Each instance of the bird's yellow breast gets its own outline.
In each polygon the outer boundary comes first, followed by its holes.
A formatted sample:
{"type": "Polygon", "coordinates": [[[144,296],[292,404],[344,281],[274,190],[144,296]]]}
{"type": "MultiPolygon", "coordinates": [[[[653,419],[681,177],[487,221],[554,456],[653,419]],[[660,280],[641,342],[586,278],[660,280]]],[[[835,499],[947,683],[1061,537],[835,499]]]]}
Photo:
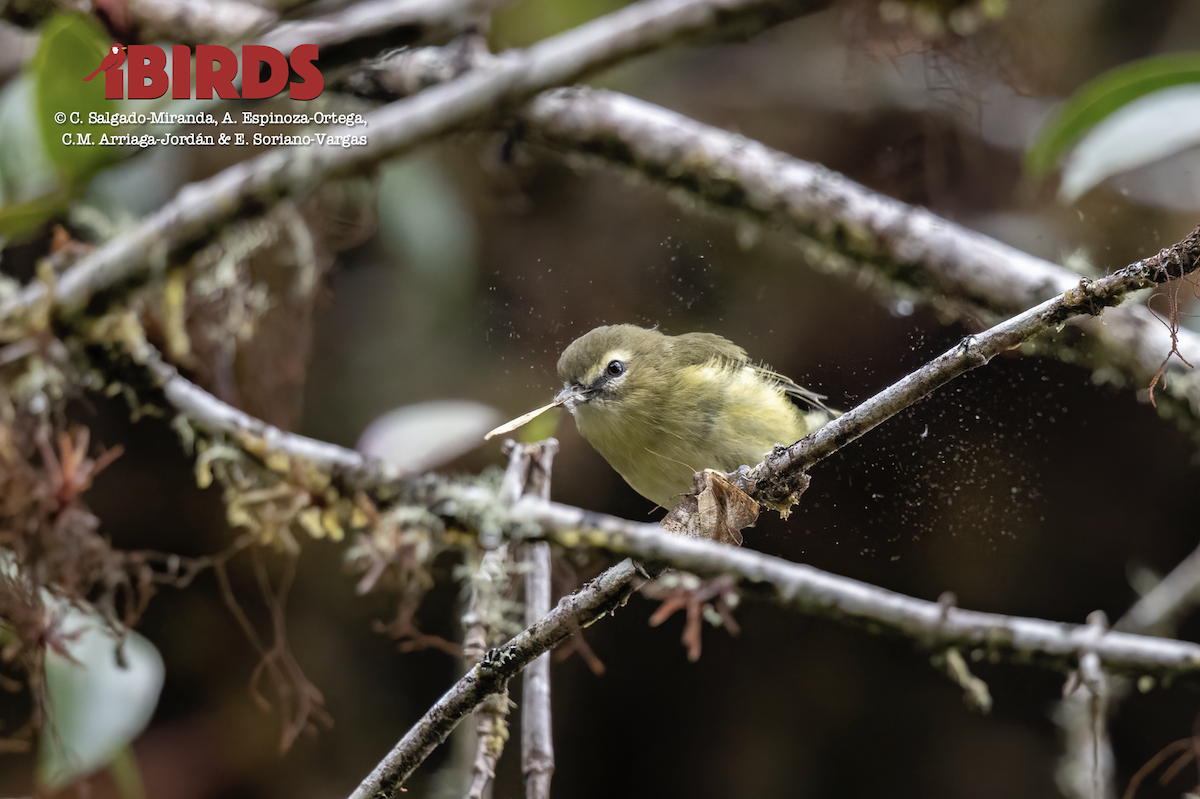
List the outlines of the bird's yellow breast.
{"type": "Polygon", "coordinates": [[[814,427],[778,386],[763,379],[754,368],[739,365],[727,366],[714,362],[677,371],[674,380],[649,380],[630,390],[617,401],[594,401],[580,405],[575,411],[579,431],[638,493],[663,507],[672,508],[692,487],[693,472],[707,467],[731,472],[744,464],[756,464],[776,443],[788,445],[803,437],[814,427]]]}

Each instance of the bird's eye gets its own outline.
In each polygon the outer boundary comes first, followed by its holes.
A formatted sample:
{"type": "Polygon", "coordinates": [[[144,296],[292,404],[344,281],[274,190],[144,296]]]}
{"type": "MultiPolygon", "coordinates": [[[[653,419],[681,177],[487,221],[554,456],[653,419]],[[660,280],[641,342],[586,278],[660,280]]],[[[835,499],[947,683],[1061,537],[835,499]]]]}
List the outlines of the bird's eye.
{"type": "Polygon", "coordinates": [[[606,374],[610,377],[618,377],[625,373],[626,369],[624,362],[617,360],[612,360],[606,368],[606,374]]]}

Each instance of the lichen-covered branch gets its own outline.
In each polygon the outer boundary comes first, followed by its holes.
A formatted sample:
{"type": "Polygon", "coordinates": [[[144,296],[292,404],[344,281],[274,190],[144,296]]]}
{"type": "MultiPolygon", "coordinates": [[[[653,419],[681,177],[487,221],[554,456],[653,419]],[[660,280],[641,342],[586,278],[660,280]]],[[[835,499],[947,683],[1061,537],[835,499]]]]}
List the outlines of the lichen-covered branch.
{"type": "MultiPolygon", "coordinates": [[[[1099,625],[1075,625],[962,610],[945,603],[921,600],[755,552],[665,533],[657,525],[637,523],[526,497],[512,510],[500,510],[494,492],[459,485],[443,489],[434,477],[408,492],[410,501],[422,501],[446,520],[469,530],[483,517],[521,539],[546,539],[563,546],[595,546],[680,568],[704,576],[732,575],[741,589],[803,613],[821,615],[890,631],[935,648],[956,648],[973,656],[1041,663],[1064,670],[1077,666],[1085,656],[1094,655],[1096,668],[1135,675],[1194,675],[1200,671],[1200,645],[1105,630],[1099,625]]],[[[423,718],[355,795],[364,798],[381,789],[388,796],[461,719],[488,696],[499,693],[520,667],[570,634],[570,625],[595,619],[600,615],[562,616],[565,607],[594,609],[601,598],[593,592],[591,598],[570,597],[552,615],[557,620],[548,634],[544,624],[520,636],[497,653],[520,651],[521,663],[505,671],[497,666],[513,665],[504,654],[491,653],[423,718]],[[530,638],[547,643],[540,649],[529,649],[530,638]]],[[[227,432],[262,423],[223,407],[223,403],[175,375],[181,389],[167,396],[186,397],[185,409],[203,426],[215,424],[227,432]]],[[[327,461],[368,474],[370,466],[360,455],[345,450],[327,461]]],[[[309,440],[281,432],[272,441],[279,447],[310,447],[309,440]]],[[[1101,305],[1105,296],[1081,289],[1068,307],[1085,295],[1101,305]]],[[[1113,277],[1134,289],[1142,278],[1127,274],[1113,277]]],[[[1157,268],[1173,269],[1160,254],[1157,268]]],[[[601,595],[617,587],[611,581],[601,595]]],[[[622,580],[632,579],[632,566],[622,580]]]]}
{"type": "Polygon", "coordinates": [[[930,648],[958,647],[978,657],[1040,664],[1065,669],[1074,667],[1085,653],[1094,652],[1106,669],[1131,674],[1200,676],[1200,644],[1112,631],[1089,625],[1077,625],[961,609],[944,603],[923,600],[750,550],[667,533],[654,524],[634,522],[526,497],[514,508],[525,535],[545,538],[564,547],[592,546],[643,560],[661,562],[703,577],[732,576],[745,593],[802,613],[848,621],[899,634],[930,648]]]}
{"type": "MultiPolygon", "coordinates": [[[[503,522],[520,537],[548,539],[563,546],[598,546],[623,554],[663,560],[673,566],[702,575],[730,573],[741,574],[744,584],[764,587],[767,595],[797,610],[881,624],[937,645],[1003,644],[1024,658],[1045,647],[1044,654],[1058,664],[1066,663],[1082,646],[1077,627],[1028,619],[1029,625],[1011,628],[1029,635],[1017,641],[1005,625],[1013,618],[954,609],[941,619],[941,606],[753,552],[663,533],[657,525],[633,522],[569,507],[523,498],[511,512],[498,509],[494,492],[457,486],[448,492],[438,489],[436,480],[420,491],[437,513],[467,527],[482,514],[503,522]]],[[[1177,667],[1200,671],[1200,646],[1111,632],[1102,636],[1110,648],[1097,650],[1106,666],[1149,673],[1177,667]]],[[[193,386],[174,395],[186,395],[190,404],[183,407],[200,427],[236,418],[239,425],[257,422],[193,386]]],[[[371,463],[355,452],[324,443],[339,456],[329,461],[357,469],[368,469],[371,463]]],[[[309,447],[312,440],[280,431],[273,444],[284,448],[309,447]]]]}
{"type": "MultiPolygon", "coordinates": [[[[570,83],[604,67],[678,42],[749,35],[767,26],[823,6],[826,0],[644,0],[522,50],[504,53],[494,69],[474,72],[373,112],[367,119],[368,144],[349,148],[315,145],[277,148],[233,166],[208,179],[184,187],[171,202],[80,260],[59,278],[52,302],[57,311],[69,314],[81,311],[98,292],[141,282],[166,270],[174,254],[194,245],[234,218],[256,214],[285,197],[303,196],[325,181],[366,173],[382,160],[404,153],[425,142],[500,113],[553,86],[570,83]]],[[[47,294],[47,285],[36,281],[0,304],[0,322],[10,322],[15,315],[32,311],[47,294]]],[[[332,139],[365,131],[354,127],[327,131],[332,139]]]]}
{"type": "Polygon", "coordinates": [[[629,559],[605,572],[576,592],[562,599],[552,612],[502,646],[487,652],[477,665],[438,700],[406,734],[352,794],[351,799],[389,799],[395,796],[404,782],[434,749],[443,742],[458,723],[489,696],[500,692],[511,678],[537,657],[561,643],[577,630],[588,626],[623,604],[631,590],[630,584],[638,570],[629,559]]]}
{"type": "Polygon", "coordinates": [[[1096,281],[1081,278],[1075,287],[979,334],[967,337],[958,345],[790,447],[777,447],[762,463],[739,475],[747,492],[767,505],[786,507],[807,469],[957,376],[987,363],[994,357],[1081,315],[1099,316],[1103,310],[1121,303],[1127,293],[1185,276],[1200,268],[1200,226],[1179,243],[1096,281]]]}
{"type": "MultiPolygon", "coordinates": [[[[511,574],[507,543],[483,553],[479,567],[472,577],[472,592],[467,612],[463,618],[464,625],[463,654],[469,667],[475,666],[488,650],[504,640],[504,623],[503,599],[511,581],[511,574]]],[[[503,690],[489,696],[476,711],[476,752],[472,767],[472,783],[467,794],[467,799],[482,799],[489,783],[495,777],[495,769],[510,735],[507,720],[510,701],[506,685],[503,690]]],[[[515,464],[510,458],[509,474],[515,464]]]]}
{"type": "MultiPolygon", "coordinates": [[[[509,557],[509,544],[505,542],[483,554],[480,565],[472,579],[472,596],[463,620],[466,628],[463,650],[469,665],[474,666],[486,652],[520,630],[520,625],[510,631],[513,620],[507,595],[516,563],[509,557]]],[[[524,493],[549,499],[551,465],[558,446],[555,438],[532,444],[505,443],[510,459],[498,497],[505,507],[511,507],[524,493]]],[[[473,780],[467,795],[468,799],[482,799],[490,782],[495,776],[495,769],[509,737],[507,721],[510,702],[507,688],[485,700],[477,712],[477,748],[473,766],[473,780]]],[[[545,713],[545,722],[549,724],[549,658],[544,654],[526,669],[522,711],[523,751],[527,748],[530,712],[545,713]],[[529,686],[531,673],[544,684],[531,700],[529,686]],[[541,692],[546,706],[541,708],[541,692]]],[[[522,546],[523,555],[527,557],[529,548],[539,547],[545,550],[545,596],[539,590],[531,602],[528,585],[542,576],[536,567],[526,573],[525,625],[531,626],[550,612],[549,579],[549,547],[543,542],[531,542],[522,546]]]]}
{"type": "Polygon", "coordinates": [[[190,423],[210,433],[224,434],[243,444],[250,439],[261,443],[260,449],[270,452],[279,452],[305,460],[318,469],[322,469],[356,487],[387,485],[399,479],[399,472],[385,462],[346,448],[279,429],[224,402],[180,375],[175,368],[165,363],[155,354],[148,354],[144,365],[168,403],[190,423]]]}
{"type": "MultiPolygon", "coordinates": [[[[550,658],[547,653],[540,656],[526,668],[523,677],[521,719],[522,729],[522,770],[526,784],[525,799],[549,799],[551,780],[555,769],[551,703],[550,658]]],[[[522,561],[525,567],[525,623],[531,625],[549,612],[551,605],[551,553],[549,544],[542,541],[532,541],[521,545],[522,561]]],[[[550,439],[535,445],[525,445],[532,455],[529,486],[526,493],[546,501],[550,498],[550,474],[553,458],[559,448],[556,440],[550,439]]]]}

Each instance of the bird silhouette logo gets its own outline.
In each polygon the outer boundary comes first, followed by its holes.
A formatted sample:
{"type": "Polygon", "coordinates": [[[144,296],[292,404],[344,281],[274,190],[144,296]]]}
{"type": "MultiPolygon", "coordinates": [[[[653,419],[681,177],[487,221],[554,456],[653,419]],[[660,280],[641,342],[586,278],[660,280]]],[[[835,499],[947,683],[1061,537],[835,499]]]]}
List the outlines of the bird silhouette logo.
{"type": "Polygon", "coordinates": [[[99,67],[88,76],[83,79],[86,82],[90,81],[99,73],[122,65],[126,59],[126,47],[119,43],[113,43],[110,47],[108,53],[104,58],[99,67]]]}

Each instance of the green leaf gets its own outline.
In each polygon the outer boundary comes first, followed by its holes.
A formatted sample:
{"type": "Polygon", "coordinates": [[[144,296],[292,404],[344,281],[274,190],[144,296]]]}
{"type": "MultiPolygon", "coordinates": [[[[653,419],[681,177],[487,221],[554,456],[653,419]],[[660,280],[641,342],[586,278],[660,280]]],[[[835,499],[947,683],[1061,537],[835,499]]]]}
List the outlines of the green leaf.
{"type": "Polygon", "coordinates": [[[0,206],[27,200],[48,192],[58,183],[58,172],[44,150],[40,127],[37,121],[36,80],[32,72],[26,72],[0,89],[0,206]]]}
{"type": "Polygon", "coordinates": [[[1108,177],[1158,161],[1200,144],[1200,82],[1163,89],[1139,98],[1117,110],[1090,130],[1073,150],[1063,169],[1058,198],[1065,203],[1071,203],[1108,177]]]}
{"type": "Polygon", "coordinates": [[[161,692],[165,673],[162,657],[147,639],[129,630],[119,639],[98,615],[64,604],[60,605],[65,655],[47,647],[45,665],[49,719],[42,735],[38,776],[41,786],[58,789],[114,761],[149,723],[161,692]]]}
{"type": "Polygon", "coordinates": [[[0,206],[0,237],[16,236],[30,231],[51,218],[66,211],[72,198],[72,192],[61,187],[28,201],[0,206]]]}
{"type": "Polygon", "coordinates": [[[40,47],[31,65],[36,75],[38,120],[45,149],[65,180],[85,179],[99,169],[115,161],[118,156],[117,148],[98,145],[101,134],[112,130],[110,126],[87,124],[91,112],[113,112],[116,100],[105,100],[105,84],[102,73],[88,83],[83,80],[100,65],[111,43],[95,21],[82,14],[62,14],[52,18],[43,30],[40,47]],[[64,134],[91,135],[92,145],[62,143],[64,134]],[[67,122],[61,123],[56,121],[55,114],[65,114],[67,122]],[[79,123],[70,122],[71,118],[80,119],[79,123]]]}
{"type": "Polygon", "coordinates": [[[1059,158],[1090,129],[1118,109],[1134,100],[1157,90],[1188,83],[1200,83],[1200,52],[1166,54],[1143,59],[1106,72],[1082,87],[1052,117],[1026,154],[1026,169],[1031,176],[1040,176],[1053,169],[1059,158]]]}

